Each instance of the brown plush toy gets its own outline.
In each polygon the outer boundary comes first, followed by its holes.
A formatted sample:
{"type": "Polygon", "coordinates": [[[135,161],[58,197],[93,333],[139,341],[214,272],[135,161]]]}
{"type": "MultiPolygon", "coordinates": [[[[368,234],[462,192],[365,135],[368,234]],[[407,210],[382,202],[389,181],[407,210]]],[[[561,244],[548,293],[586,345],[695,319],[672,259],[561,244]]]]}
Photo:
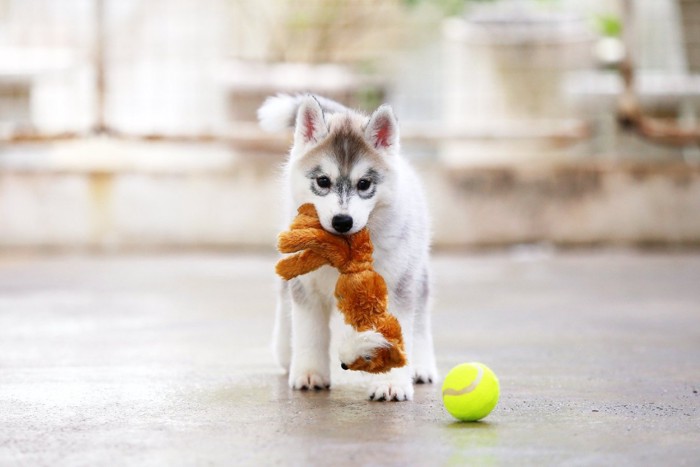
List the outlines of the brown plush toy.
{"type": "Polygon", "coordinates": [[[407,363],[400,325],[397,319],[387,311],[387,290],[385,281],[373,268],[373,248],[367,228],[348,236],[335,235],[323,230],[313,204],[305,204],[298,208],[298,213],[289,230],[281,233],[278,239],[278,250],[283,253],[297,253],[282,259],[277,263],[276,272],[286,280],[308,273],[325,265],[330,265],[336,268],[340,273],[335,290],[338,307],[343,314],[346,322],[358,332],[375,331],[383,336],[383,342],[348,364],[344,364],[344,368],[374,373],[382,373],[394,368],[403,366],[407,363]]]}

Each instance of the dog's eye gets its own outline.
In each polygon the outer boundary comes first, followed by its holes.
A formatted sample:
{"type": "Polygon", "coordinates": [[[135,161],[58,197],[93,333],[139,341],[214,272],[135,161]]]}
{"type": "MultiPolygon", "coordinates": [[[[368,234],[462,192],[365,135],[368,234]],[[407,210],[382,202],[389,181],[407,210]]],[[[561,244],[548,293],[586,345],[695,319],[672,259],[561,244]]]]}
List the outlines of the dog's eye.
{"type": "Polygon", "coordinates": [[[317,185],[321,188],[328,188],[331,186],[331,182],[329,178],[326,176],[321,176],[316,179],[316,181],[317,185]]]}
{"type": "Polygon", "coordinates": [[[369,189],[371,185],[371,181],[367,179],[362,179],[358,181],[357,187],[359,191],[365,191],[369,189]]]}

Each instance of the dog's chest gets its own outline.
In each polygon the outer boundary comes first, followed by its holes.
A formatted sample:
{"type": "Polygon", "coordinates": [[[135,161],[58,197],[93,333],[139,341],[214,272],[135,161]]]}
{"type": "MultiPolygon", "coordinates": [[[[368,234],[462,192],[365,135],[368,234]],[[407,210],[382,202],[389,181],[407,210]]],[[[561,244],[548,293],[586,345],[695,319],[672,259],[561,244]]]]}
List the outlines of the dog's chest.
{"type": "Polygon", "coordinates": [[[310,293],[332,298],[334,294],[336,284],[339,274],[337,270],[329,266],[324,266],[319,269],[301,277],[301,279],[305,289],[310,293]]]}

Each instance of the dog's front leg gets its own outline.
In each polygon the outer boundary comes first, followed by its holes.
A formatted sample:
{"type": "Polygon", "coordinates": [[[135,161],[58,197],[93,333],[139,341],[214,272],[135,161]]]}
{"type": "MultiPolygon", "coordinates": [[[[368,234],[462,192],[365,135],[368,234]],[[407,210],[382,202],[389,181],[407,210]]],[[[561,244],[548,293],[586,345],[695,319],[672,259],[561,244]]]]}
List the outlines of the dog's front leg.
{"type": "Polygon", "coordinates": [[[298,278],[290,282],[290,290],[292,298],[292,358],[289,377],[290,388],[303,390],[310,389],[328,389],[330,385],[330,362],[329,354],[330,332],[329,324],[330,312],[329,300],[313,291],[298,278]]]}
{"type": "Polygon", "coordinates": [[[413,364],[413,368],[414,372],[413,377],[415,383],[420,384],[437,382],[438,377],[432,337],[431,324],[429,305],[429,296],[430,286],[427,268],[426,267],[412,289],[417,291],[417,299],[415,311],[414,338],[413,353],[409,357],[413,364]]]}
{"type": "Polygon", "coordinates": [[[273,355],[279,365],[287,373],[289,372],[291,360],[291,299],[288,282],[280,280],[278,299],[275,315],[275,319],[273,331],[272,346],[273,355]]]}

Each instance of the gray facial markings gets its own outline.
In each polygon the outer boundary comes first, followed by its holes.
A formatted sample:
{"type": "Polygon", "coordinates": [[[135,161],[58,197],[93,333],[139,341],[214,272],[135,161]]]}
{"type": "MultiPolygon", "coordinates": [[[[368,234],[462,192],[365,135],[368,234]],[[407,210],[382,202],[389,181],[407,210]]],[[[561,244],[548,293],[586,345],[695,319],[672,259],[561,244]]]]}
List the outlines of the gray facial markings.
{"type": "Polygon", "coordinates": [[[369,169],[365,175],[361,178],[371,181],[371,185],[369,189],[364,191],[358,191],[358,196],[363,199],[369,199],[373,197],[376,193],[377,186],[382,183],[383,179],[382,175],[373,169],[369,169]]]}
{"type": "Polygon", "coordinates": [[[331,187],[327,188],[318,187],[317,178],[323,176],[327,176],[319,165],[307,172],[306,176],[310,181],[310,189],[316,196],[326,196],[332,191],[336,193],[341,205],[346,205],[350,197],[356,194],[362,199],[371,199],[376,193],[377,187],[383,180],[383,176],[374,169],[370,169],[359,179],[354,182],[346,171],[342,171],[340,175],[331,183],[331,187]],[[372,183],[368,190],[361,191],[357,189],[357,183],[361,179],[367,179],[372,183]]]}
{"type": "Polygon", "coordinates": [[[345,174],[342,174],[336,179],[334,189],[338,196],[340,201],[341,205],[346,203],[348,199],[353,193],[353,187],[351,179],[345,174]]]}
{"type": "Polygon", "coordinates": [[[309,171],[306,175],[307,178],[310,179],[310,189],[315,195],[323,197],[329,194],[331,190],[330,187],[326,188],[319,187],[317,182],[317,178],[325,175],[323,171],[320,166],[316,166],[316,167],[309,171]]]}

